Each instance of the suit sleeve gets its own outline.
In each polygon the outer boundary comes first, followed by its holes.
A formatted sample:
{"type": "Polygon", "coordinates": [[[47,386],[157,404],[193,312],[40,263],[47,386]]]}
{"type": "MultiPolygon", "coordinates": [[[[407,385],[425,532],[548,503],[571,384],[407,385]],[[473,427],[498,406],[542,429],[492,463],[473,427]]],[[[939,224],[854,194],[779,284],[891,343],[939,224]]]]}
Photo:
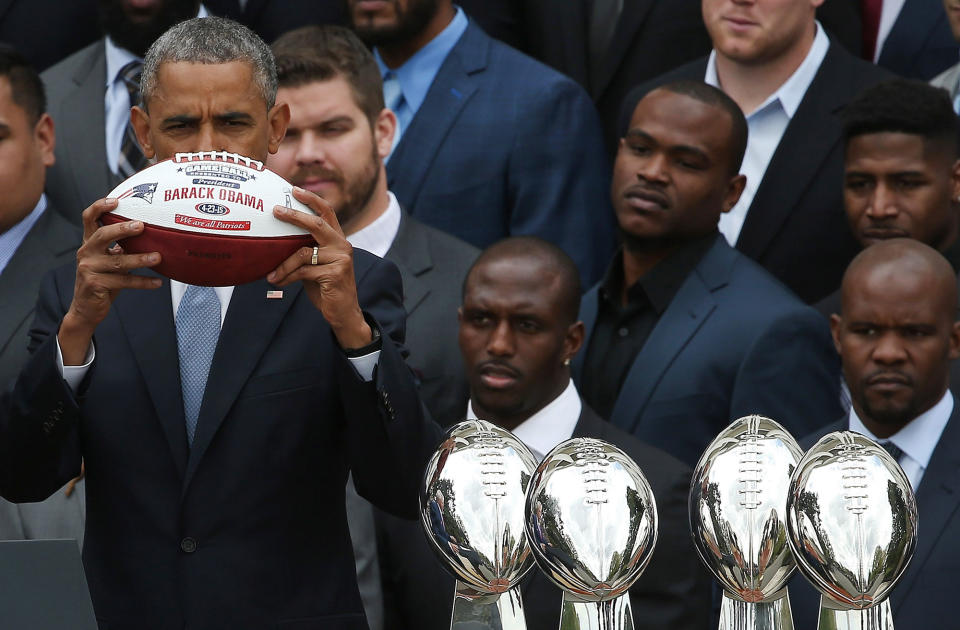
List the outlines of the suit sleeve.
{"type": "Polygon", "coordinates": [[[610,170],[598,117],[591,101],[582,88],[569,80],[551,80],[528,101],[519,105],[527,110],[523,116],[524,124],[517,130],[508,170],[508,191],[511,210],[509,231],[511,235],[537,235],[555,243],[571,256],[580,270],[583,286],[590,286],[601,276],[614,248],[614,218],[610,200],[610,170]]]}
{"type": "Polygon", "coordinates": [[[47,274],[42,283],[29,342],[30,357],[12,388],[3,393],[0,399],[0,496],[14,502],[31,502],[44,500],[80,472],[81,456],[79,437],[80,410],[76,399],[57,368],[56,336],[65,308],[60,297],[68,274],[59,274],[55,271],[47,274]]]}
{"type": "Polygon", "coordinates": [[[403,347],[405,314],[402,304],[402,289],[399,272],[392,263],[378,259],[361,264],[370,264],[363,272],[358,272],[358,294],[360,305],[369,321],[380,328],[383,343],[373,381],[364,382],[341,353],[340,381],[349,447],[348,455],[357,492],[380,508],[405,518],[415,518],[418,510],[418,493],[426,463],[438,444],[441,436],[440,428],[431,420],[419,397],[413,374],[404,361],[405,351],[403,347]]]}
{"type": "Polygon", "coordinates": [[[843,412],[840,401],[840,369],[839,358],[833,346],[825,319],[812,309],[804,308],[772,321],[763,334],[759,335],[748,350],[738,372],[731,401],[731,419],[758,413],[772,418],[780,423],[797,439],[804,436],[841,416],[843,412]]]}

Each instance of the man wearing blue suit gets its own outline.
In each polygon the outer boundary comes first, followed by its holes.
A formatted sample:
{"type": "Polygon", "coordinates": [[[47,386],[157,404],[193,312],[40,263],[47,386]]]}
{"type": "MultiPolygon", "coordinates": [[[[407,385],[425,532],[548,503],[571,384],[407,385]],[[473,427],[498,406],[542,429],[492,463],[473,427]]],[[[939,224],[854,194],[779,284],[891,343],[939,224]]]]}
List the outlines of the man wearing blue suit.
{"type": "Polygon", "coordinates": [[[508,235],[536,235],[559,245],[575,260],[585,283],[595,282],[614,247],[614,232],[608,197],[609,169],[598,116],[587,93],[570,79],[490,37],[448,0],[388,0],[371,8],[358,0],[349,0],[353,28],[374,50],[384,81],[385,104],[398,115],[398,132],[387,166],[388,184],[403,207],[415,218],[482,248],[508,235]]]}
{"type": "MultiPolygon", "coordinates": [[[[366,629],[344,511],[344,487],[349,470],[359,492],[383,508],[413,518],[422,468],[440,435],[426,416],[401,352],[404,324],[399,273],[392,264],[348,245],[331,207],[314,194],[294,187],[294,195],[320,216],[275,207],[273,216],[309,230],[317,245],[300,249],[263,280],[236,287],[196,287],[161,278],[148,269],[160,261],[159,253],[129,254],[111,243],[144,230],[138,221],[97,228],[97,217],[116,206],[116,200],[98,200],[84,212],[84,240],[75,263],[45,277],[31,339],[31,356],[12,390],[0,400],[0,494],[13,501],[41,500],[79,472],[82,456],[86,469],[87,525],[82,558],[100,628],[227,628],[366,629]]],[[[159,38],[145,56],[142,107],[132,109],[131,119],[146,157],[164,159],[178,152],[230,151],[262,161],[279,147],[289,120],[289,106],[275,102],[277,81],[272,52],[250,29],[218,17],[180,23],[159,38]]]]}
{"type": "MultiPolygon", "coordinates": [[[[956,315],[957,292],[956,277],[949,262],[933,248],[912,239],[895,239],[874,244],[855,258],[843,278],[841,314],[831,317],[831,326],[853,402],[849,414],[800,441],[806,449],[830,431],[855,430],[881,443],[898,461],[915,490],[919,515],[919,535],[914,557],[889,597],[898,630],[953,628],[957,625],[950,613],[960,559],[960,411],[948,386],[950,363],[960,355],[960,327],[956,315]]],[[[815,628],[820,596],[802,577],[797,576],[789,584],[795,628],[815,628]]]]}
{"type": "Polygon", "coordinates": [[[587,402],[604,418],[693,466],[710,440],[734,418],[755,413],[775,418],[795,434],[804,435],[824,419],[839,415],[839,367],[825,321],[768,273],[729,245],[717,230],[719,216],[736,204],[746,180],[738,174],[748,132],[742,111],[724,92],[700,82],[678,81],[652,91],[637,104],[615,160],[612,195],[624,247],[613,260],[602,282],[585,295],[580,313],[587,330],[586,352],[575,360],[575,377],[587,402]]]}

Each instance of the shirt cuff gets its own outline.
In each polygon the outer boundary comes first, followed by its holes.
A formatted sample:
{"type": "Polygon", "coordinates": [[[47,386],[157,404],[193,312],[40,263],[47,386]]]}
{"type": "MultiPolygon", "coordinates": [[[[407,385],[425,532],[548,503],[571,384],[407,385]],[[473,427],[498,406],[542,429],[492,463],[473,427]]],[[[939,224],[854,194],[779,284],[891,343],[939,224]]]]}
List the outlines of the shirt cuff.
{"type": "Polygon", "coordinates": [[[346,357],[363,381],[368,382],[372,381],[374,372],[379,360],[380,351],[379,349],[359,357],[346,357]]]}
{"type": "Polygon", "coordinates": [[[89,346],[84,360],[84,364],[79,366],[65,366],[63,360],[62,353],[58,339],[56,339],[57,357],[57,366],[62,377],[67,384],[71,391],[75,394],[77,389],[90,367],[95,357],[95,349],[92,340],[89,346]]]}

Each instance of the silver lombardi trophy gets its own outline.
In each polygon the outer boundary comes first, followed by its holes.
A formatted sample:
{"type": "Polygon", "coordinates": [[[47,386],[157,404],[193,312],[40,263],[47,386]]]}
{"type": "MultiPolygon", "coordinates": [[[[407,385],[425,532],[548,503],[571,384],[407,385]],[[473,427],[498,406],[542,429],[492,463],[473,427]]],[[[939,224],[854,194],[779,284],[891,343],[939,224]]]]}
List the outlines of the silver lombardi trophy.
{"type": "Polygon", "coordinates": [[[822,594],[818,629],[823,630],[894,630],[888,598],[889,594],[906,569],[915,549],[918,516],[912,486],[900,467],[882,447],[858,433],[841,431],[826,435],[803,457],[792,479],[788,504],[788,525],[790,541],[802,573],[822,594]]]}
{"type": "Polygon", "coordinates": [[[634,461],[615,446],[597,439],[573,438],[558,445],[541,461],[528,490],[526,505],[526,532],[537,563],[550,579],[563,590],[560,630],[633,630],[633,621],[628,590],[649,563],[656,542],[658,522],[655,500],[648,482],[634,461]]]}
{"type": "Polygon", "coordinates": [[[786,584],[796,565],[786,537],[786,501],[791,475],[801,458],[802,452],[793,437],[778,423],[766,417],[751,415],[736,420],[716,437],[703,454],[694,472],[689,503],[691,529],[695,546],[703,562],[719,581],[723,589],[720,630],[792,630],[793,624],[786,584]]]}
{"type": "Polygon", "coordinates": [[[526,491],[536,463],[528,448],[506,430],[480,420],[468,420],[450,428],[443,443],[429,461],[420,498],[421,520],[433,548],[444,565],[456,579],[451,630],[524,630],[526,626],[519,590],[513,588],[533,565],[523,526],[526,491]]]}

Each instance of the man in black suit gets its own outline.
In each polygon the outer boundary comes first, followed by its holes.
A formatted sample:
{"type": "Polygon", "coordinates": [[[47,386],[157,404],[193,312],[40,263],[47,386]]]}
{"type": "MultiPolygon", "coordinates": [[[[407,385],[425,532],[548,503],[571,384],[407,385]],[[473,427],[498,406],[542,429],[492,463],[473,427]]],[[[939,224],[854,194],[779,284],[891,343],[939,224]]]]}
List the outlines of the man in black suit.
{"type": "MultiPolygon", "coordinates": [[[[960,355],[960,325],[957,321],[957,278],[949,263],[934,249],[913,239],[894,239],[872,245],[855,258],[843,278],[842,312],[830,318],[834,339],[853,401],[849,415],[800,441],[806,449],[827,433],[839,430],[855,430],[883,444],[899,462],[916,492],[921,534],[912,561],[889,598],[897,627],[912,630],[954,627],[948,606],[954,592],[952,577],[960,570],[960,441],[960,411],[948,386],[950,363],[960,355]]],[[[819,599],[815,590],[799,576],[789,585],[796,628],[815,628],[819,599]]]]}
{"type": "MultiPolygon", "coordinates": [[[[148,270],[161,259],[160,253],[130,254],[110,244],[145,229],[138,221],[97,228],[98,217],[116,206],[116,200],[98,200],[84,212],[84,238],[75,266],[62,267],[45,278],[30,343],[32,353],[13,390],[0,401],[0,494],[16,502],[43,499],[86,465],[88,521],[82,556],[94,606],[103,628],[367,628],[358,593],[343,504],[346,478],[351,471],[359,492],[383,508],[413,518],[421,472],[439,434],[427,418],[401,351],[404,321],[399,274],[393,265],[348,245],[330,206],[313,193],[295,187],[292,194],[318,216],[275,206],[273,216],[311,232],[317,245],[300,249],[262,280],[238,287],[196,287],[160,278],[148,270]]],[[[228,151],[262,161],[279,147],[289,119],[289,106],[275,102],[276,76],[271,50],[247,28],[223,18],[201,18],[177,24],[158,39],[145,56],[144,105],[131,113],[144,155],[164,160],[179,152],[228,151]]]]}
{"type": "MultiPolygon", "coordinates": [[[[487,249],[474,264],[463,287],[463,304],[460,311],[459,344],[470,382],[470,400],[464,401],[468,417],[478,417],[514,432],[539,458],[570,436],[597,437],[619,446],[641,466],[654,491],[660,520],[659,537],[651,564],[630,590],[636,628],[705,628],[709,616],[709,580],[694,551],[688,532],[687,502],[690,470],[667,454],[628,435],[601,419],[582,401],[570,377],[570,361],[583,344],[584,326],[577,318],[581,290],[577,271],[571,260],[556,247],[533,237],[507,238],[487,249]]],[[[378,533],[388,628],[425,630],[449,628],[454,580],[446,574],[428,545],[420,525],[378,514],[378,533]]],[[[536,568],[520,585],[527,627],[533,630],[551,630],[558,627],[562,593],[536,568]]]]}
{"type": "Polygon", "coordinates": [[[809,304],[837,289],[843,270],[859,248],[846,225],[839,185],[842,175],[842,151],[839,112],[860,90],[890,76],[884,71],[855,57],[831,40],[815,19],[815,9],[823,0],[754,1],[703,0],[701,12],[715,50],[707,57],[686,65],[633,91],[625,101],[621,121],[621,132],[640,97],[656,85],[679,79],[703,80],[726,91],[746,114],[750,130],[743,170],[748,182],[739,202],[721,221],[720,229],[729,243],[771,272],[809,304]]]}

